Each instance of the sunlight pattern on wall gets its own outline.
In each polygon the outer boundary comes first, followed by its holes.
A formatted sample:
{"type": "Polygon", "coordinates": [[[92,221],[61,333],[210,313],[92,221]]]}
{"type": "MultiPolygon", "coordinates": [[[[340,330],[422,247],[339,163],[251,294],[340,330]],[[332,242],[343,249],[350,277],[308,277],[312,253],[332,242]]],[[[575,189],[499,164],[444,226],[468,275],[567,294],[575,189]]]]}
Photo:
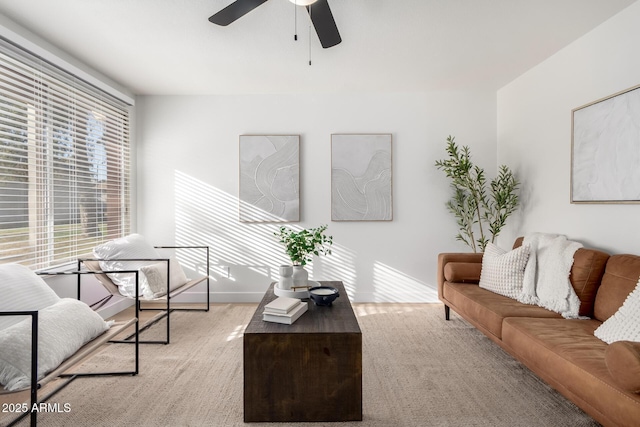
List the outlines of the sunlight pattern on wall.
{"type": "MultiPolygon", "coordinates": [[[[181,171],[176,171],[174,175],[175,189],[175,240],[177,245],[209,245],[211,249],[210,255],[211,267],[209,274],[214,281],[212,291],[236,295],[241,293],[254,295],[252,300],[258,297],[270,283],[279,280],[279,265],[291,264],[282,246],[274,235],[282,223],[244,223],[238,221],[238,197],[210,185],[181,171]]],[[[372,283],[362,283],[363,278],[358,276],[358,252],[335,242],[335,237],[331,255],[314,258],[314,262],[306,266],[311,280],[341,280],[350,299],[385,302],[437,300],[437,292],[422,282],[384,263],[377,261],[372,264],[372,283]]],[[[206,268],[200,251],[195,249],[177,252],[184,269],[204,275],[206,268]]],[[[299,231],[301,226],[289,223],[285,226],[299,231]]]]}
{"type": "Polygon", "coordinates": [[[318,272],[317,276],[325,280],[331,280],[342,281],[349,298],[353,299],[357,291],[356,252],[334,242],[332,248],[332,254],[324,257],[313,263],[318,263],[318,272]]]}
{"type": "Polygon", "coordinates": [[[242,266],[259,275],[272,279],[272,270],[275,271],[279,265],[287,262],[287,258],[273,234],[278,228],[278,224],[246,224],[238,222],[238,199],[182,172],[175,171],[175,196],[176,243],[185,245],[197,242],[211,246],[211,263],[213,272],[220,276],[227,276],[226,267],[242,266]]]}
{"type": "MultiPolygon", "coordinates": [[[[244,283],[268,283],[279,280],[278,266],[291,263],[274,234],[282,224],[272,223],[242,223],[238,221],[238,198],[218,189],[180,171],[175,171],[175,205],[176,241],[178,245],[208,244],[211,248],[211,272],[214,278],[234,280],[244,283]]],[[[314,262],[306,267],[312,280],[343,280],[346,286],[355,282],[354,252],[334,243],[332,250],[334,254],[321,259],[315,258],[314,262]]],[[[186,267],[204,273],[203,267],[199,263],[195,251],[190,251],[188,256],[181,255],[180,260],[186,267]]],[[[302,227],[292,224],[285,225],[299,231],[302,227]]]]}
{"type": "Polygon", "coordinates": [[[375,262],[373,275],[374,293],[374,301],[379,302],[387,302],[419,300],[437,300],[437,291],[431,288],[424,283],[400,271],[380,262],[375,262]]]}

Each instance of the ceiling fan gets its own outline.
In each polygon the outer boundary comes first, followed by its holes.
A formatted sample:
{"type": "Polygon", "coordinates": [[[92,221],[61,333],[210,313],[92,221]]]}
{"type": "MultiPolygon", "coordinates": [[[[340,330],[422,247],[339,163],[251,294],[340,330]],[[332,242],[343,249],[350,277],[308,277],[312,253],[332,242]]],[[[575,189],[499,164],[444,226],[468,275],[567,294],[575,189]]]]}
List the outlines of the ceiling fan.
{"type": "MultiPolygon", "coordinates": [[[[323,48],[328,48],[339,44],[342,40],[339,33],[327,0],[288,0],[297,5],[305,6],[308,12],[319,39],[323,48]]],[[[237,0],[210,17],[209,21],[217,25],[226,26],[243,16],[267,1],[268,0],[237,0]]]]}

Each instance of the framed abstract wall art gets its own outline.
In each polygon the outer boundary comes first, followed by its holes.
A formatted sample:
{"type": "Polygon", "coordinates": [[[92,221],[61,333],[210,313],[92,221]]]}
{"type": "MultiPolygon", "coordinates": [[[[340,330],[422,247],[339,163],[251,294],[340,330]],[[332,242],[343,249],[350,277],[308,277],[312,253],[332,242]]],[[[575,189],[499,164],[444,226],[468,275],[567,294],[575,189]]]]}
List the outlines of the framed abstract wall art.
{"type": "Polygon", "coordinates": [[[572,110],[571,199],[571,203],[640,203],[640,86],[634,87],[572,110]]]}
{"type": "Polygon", "coordinates": [[[392,134],[333,134],[331,138],[331,217],[333,221],[392,221],[392,134]]]}
{"type": "Polygon", "coordinates": [[[300,220],[299,195],[299,135],[241,135],[239,142],[239,221],[244,222],[295,222],[300,220]]]}

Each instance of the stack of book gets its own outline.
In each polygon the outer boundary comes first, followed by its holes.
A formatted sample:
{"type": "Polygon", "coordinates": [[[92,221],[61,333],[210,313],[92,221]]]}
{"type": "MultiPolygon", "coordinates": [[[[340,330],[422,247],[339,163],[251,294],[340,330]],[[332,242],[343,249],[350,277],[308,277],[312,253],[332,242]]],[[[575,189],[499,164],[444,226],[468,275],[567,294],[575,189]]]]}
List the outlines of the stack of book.
{"type": "Polygon", "coordinates": [[[308,310],[308,303],[295,298],[283,297],[278,297],[273,301],[265,305],[263,316],[264,321],[286,324],[292,324],[303,314],[308,310]]]}

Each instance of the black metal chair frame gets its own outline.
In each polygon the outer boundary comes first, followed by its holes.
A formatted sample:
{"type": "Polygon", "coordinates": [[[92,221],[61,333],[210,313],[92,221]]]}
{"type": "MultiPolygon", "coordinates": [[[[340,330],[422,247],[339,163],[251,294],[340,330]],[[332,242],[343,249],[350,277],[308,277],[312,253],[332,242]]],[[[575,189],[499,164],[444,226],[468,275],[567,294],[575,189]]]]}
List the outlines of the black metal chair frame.
{"type": "MultiPolygon", "coordinates": [[[[25,411],[6,426],[13,426],[29,415],[30,419],[30,426],[35,427],[37,424],[38,406],[47,401],[77,378],[104,376],[136,376],[139,372],[139,314],[136,308],[135,317],[124,324],[120,328],[110,332],[115,336],[133,324],[135,331],[132,335],[134,339],[135,349],[134,371],[121,371],[86,373],[64,373],[74,365],[65,366],[65,361],[60,366],[44,376],[42,380],[38,381],[38,331],[39,311],[10,311],[0,312],[0,316],[31,316],[31,371],[30,402],[29,411],[25,411]],[[61,383],[57,385],[46,395],[38,399],[38,391],[42,386],[56,378],[66,378],[61,383]]],[[[52,272],[40,271],[35,274],[48,276],[55,275],[76,275],[80,277],[87,274],[107,273],[112,271],[80,271],[52,272]]],[[[85,351],[80,361],[90,354],[97,350],[99,346],[85,351]]],[[[135,274],[137,284],[139,274],[137,270],[118,271],[118,272],[135,274]]],[[[86,345],[101,340],[102,334],[86,345]]],[[[77,294],[77,299],[80,300],[80,285],[78,285],[77,294]]],[[[84,347],[70,357],[67,361],[76,356],[84,347]]],[[[110,331],[105,332],[109,337],[110,331]]],[[[107,342],[118,342],[110,340],[107,342]]]]}
{"type": "MultiPolygon", "coordinates": [[[[141,326],[139,332],[143,332],[166,317],[166,338],[163,340],[139,340],[139,344],[161,344],[166,345],[170,343],[170,314],[175,311],[207,312],[210,311],[210,246],[153,246],[157,249],[206,249],[206,275],[197,279],[193,280],[182,286],[172,290],[169,289],[170,273],[170,258],[146,258],[108,259],[82,258],[78,259],[78,270],[82,270],[82,265],[88,261],[135,261],[166,262],[167,266],[166,302],[166,306],[158,308],[143,308],[142,303],[147,302],[155,302],[152,300],[141,300],[137,288],[135,298],[136,312],[145,311],[160,311],[160,313],[147,321],[141,326]],[[206,278],[206,308],[171,308],[171,299],[205,280],[206,278]]],[[[131,334],[123,339],[111,342],[124,343],[132,343],[131,339],[134,334],[131,334]]],[[[112,294],[96,304],[103,304],[114,295],[112,294]]],[[[78,291],[80,288],[80,277],[78,277],[78,291]]]]}

